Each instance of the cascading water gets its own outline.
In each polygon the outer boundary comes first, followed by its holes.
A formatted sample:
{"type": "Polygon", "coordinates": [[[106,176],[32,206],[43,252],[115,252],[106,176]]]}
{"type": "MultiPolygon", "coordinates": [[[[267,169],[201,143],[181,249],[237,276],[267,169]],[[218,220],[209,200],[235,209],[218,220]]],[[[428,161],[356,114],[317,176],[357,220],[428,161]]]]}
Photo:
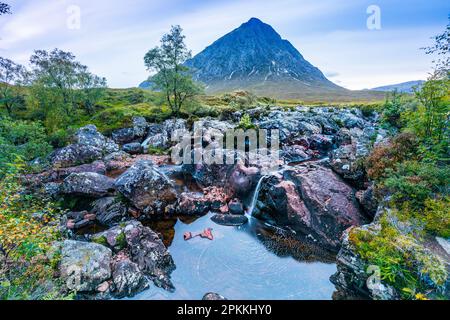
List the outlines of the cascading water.
{"type": "Polygon", "coordinates": [[[249,207],[246,214],[251,217],[252,215],[258,199],[260,188],[264,179],[268,177],[268,175],[263,175],[259,180],[255,189],[250,206],[249,207]]]}

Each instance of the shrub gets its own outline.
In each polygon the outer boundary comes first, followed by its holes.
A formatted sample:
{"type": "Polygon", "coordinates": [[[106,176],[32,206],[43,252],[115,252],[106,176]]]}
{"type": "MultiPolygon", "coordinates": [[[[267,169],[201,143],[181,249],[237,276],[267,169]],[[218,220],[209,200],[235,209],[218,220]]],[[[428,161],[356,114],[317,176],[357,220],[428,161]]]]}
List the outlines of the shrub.
{"type": "Polygon", "coordinates": [[[415,240],[412,236],[403,234],[396,229],[388,220],[385,215],[380,220],[381,230],[355,228],[350,231],[349,240],[355,247],[357,252],[366,263],[368,265],[377,265],[380,269],[381,279],[395,288],[402,293],[404,298],[417,298],[417,295],[423,299],[424,294],[432,292],[437,295],[445,284],[448,275],[446,269],[445,264],[436,256],[428,251],[415,240]]]}
{"type": "Polygon", "coordinates": [[[388,171],[390,174],[382,184],[392,195],[392,200],[400,205],[405,201],[409,201],[411,205],[414,209],[422,209],[426,200],[448,192],[447,188],[450,182],[450,170],[447,166],[441,168],[431,163],[423,163],[415,161],[406,161],[398,164],[395,171],[388,171]]]}
{"type": "Polygon", "coordinates": [[[59,290],[57,285],[51,288],[39,291],[41,287],[51,282],[55,284],[53,278],[58,258],[57,254],[49,255],[53,250],[52,244],[60,238],[57,220],[59,213],[59,208],[47,199],[40,199],[28,194],[20,182],[20,175],[23,171],[24,162],[17,162],[8,166],[1,171],[4,178],[0,180],[0,245],[6,257],[8,267],[4,273],[0,289],[0,299],[36,299],[51,295],[56,298],[60,298],[59,290]]]}
{"type": "Polygon", "coordinates": [[[238,127],[245,130],[254,129],[257,127],[252,123],[250,116],[247,114],[244,114],[241,118],[238,127]]]}
{"type": "Polygon", "coordinates": [[[26,161],[32,160],[38,157],[45,157],[52,149],[51,145],[46,140],[45,130],[39,122],[32,122],[20,120],[12,120],[8,118],[0,119],[0,169],[5,167],[6,164],[14,161],[18,157],[26,161]]]}
{"type": "Polygon", "coordinates": [[[413,159],[417,157],[418,141],[414,134],[408,133],[403,133],[398,135],[387,144],[376,146],[366,160],[366,165],[368,176],[373,180],[378,181],[385,178],[389,169],[394,169],[398,163],[408,159],[413,159]]]}

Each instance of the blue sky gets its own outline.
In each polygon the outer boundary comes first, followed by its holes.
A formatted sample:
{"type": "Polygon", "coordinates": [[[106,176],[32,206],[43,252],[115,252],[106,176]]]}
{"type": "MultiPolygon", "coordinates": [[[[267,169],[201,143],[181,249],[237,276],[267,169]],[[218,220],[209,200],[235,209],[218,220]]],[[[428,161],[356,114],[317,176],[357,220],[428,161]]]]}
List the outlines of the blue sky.
{"type": "Polygon", "coordinates": [[[442,32],[447,24],[450,11],[450,1],[444,0],[278,0],[132,0],[125,1],[107,0],[21,0],[7,1],[13,7],[13,15],[0,16],[0,55],[26,64],[33,50],[58,48],[74,52],[79,60],[90,67],[92,71],[107,78],[110,87],[134,87],[149,76],[143,64],[143,57],[147,50],[157,45],[162,34],[170,29],[172,24],[179,24],[183,27],[187,44],[194,54],[199,52],[212,42],[235,28],[252,17],[256,17],[273,26],[282,37],[292,42],[305,58],[318,67],[334,82],[351,89],[360,89],[412,80],[425,79],[432,68],[432,57],[426,56],[420,48],[432,44],[431,37],[442,32]],[[371,5],[377,5],[381,11],[381,30],[368,30],[366,23],[368,16],[366,10],[371,5]],[[68,28],[67,24],[71,17],[72,5],[80,9],[80,28],[68,28]]]}

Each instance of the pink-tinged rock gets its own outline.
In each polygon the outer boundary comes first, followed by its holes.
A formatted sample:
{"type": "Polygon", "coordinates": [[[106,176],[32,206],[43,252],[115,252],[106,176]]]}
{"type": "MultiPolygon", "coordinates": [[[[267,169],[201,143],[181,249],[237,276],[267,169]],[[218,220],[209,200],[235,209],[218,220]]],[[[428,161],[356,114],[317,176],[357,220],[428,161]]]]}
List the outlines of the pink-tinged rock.
{"type": "Polygon", "coordinates": [[[355,191],[331,170],[317,165],[300,165],[286,170],[280,175],[274,175],[264,179],[261,185],[257,203],[252,215],[267,220],[273,220],[281,226],[287,226],[306,235],[310,234],[317,240],[332,250],[337,250],[340,245],[340,238],[344,230],[352,226],[358,226],[365,223],[364,215],[360,211],[355,196],[355,191]]]}
{"type": "Polygon", "coordinates": [[[97,291],[101,293],[102,293],[106,292],[109,288],[110,284],[106,281],[104,282],[97,287],[97,291]]]}

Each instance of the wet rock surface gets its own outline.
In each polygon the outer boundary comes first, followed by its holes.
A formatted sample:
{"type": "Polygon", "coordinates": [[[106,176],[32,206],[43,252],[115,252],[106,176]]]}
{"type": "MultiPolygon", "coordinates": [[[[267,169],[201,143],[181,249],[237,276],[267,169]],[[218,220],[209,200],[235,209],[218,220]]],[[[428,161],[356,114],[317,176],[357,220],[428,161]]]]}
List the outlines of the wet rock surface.
{"type": "Polygon", "coordinates": [[[265,220],[272,221],[279,225],[286,226],[306,234],[311,234],[319,242],[335,250],[340,247],[340,238],[344,230],[351,226],[364,224],[365,220],[357,205],[353,189],[345,183],[329,169],[310,164],[288,169],[281,173],[270,176],[263,180],[259,193],[256,207],[253,214],[257,217],[265,220]]]}
{"type": "Polygon", "coordinates": [[[248,218],[244,215],[226,214],[216,214],[210,219],[214,222],[220,225],[227,226],[239,226],[244,224],[248,222],[248,218]]]}

